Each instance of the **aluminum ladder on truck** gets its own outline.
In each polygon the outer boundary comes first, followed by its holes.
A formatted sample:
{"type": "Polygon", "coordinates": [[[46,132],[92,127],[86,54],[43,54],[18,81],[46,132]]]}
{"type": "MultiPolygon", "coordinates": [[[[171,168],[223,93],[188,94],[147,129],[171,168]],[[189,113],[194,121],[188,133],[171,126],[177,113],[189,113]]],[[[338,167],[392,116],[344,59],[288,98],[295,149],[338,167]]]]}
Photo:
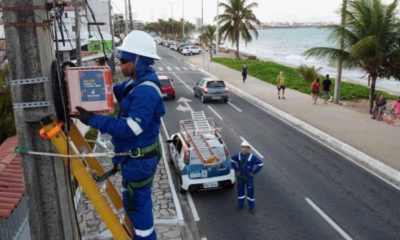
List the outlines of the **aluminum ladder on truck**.
{"type": "Polygon", "coordinates": [[[207,164],[209,159],[214,156],[217,156],[213,150],[209,145],[206,138],[205,138],[204,134],[214,134],[215,130],[211,125],[204,113],[204,111],[199,111],[197,112],[192,112],[192,120],[186,120],[181,123],[182,129],[187,135],[192,143],[195,150],[199,156],[202,161],[207,164]]]}
{"type": "MultiPolygon", "coordinates": [[[[64,158],[64,162],[70,169],[71,173],[75,178],[93,205],[98,214],[112,234],[114,239],[126,240],[131,239],[134,234],[134,230],[130,221],[125,215],[121,220],[118,215],[124,212],[122,200],[116,189],[108,178],[104,183],[105,185],[98,185],[89,172],[94,170],[99,175],[103,175],[105,172],[97,158],[91,157],[82,158],[78,157],[71,157],[70,159],[64,158]]],[[[58,122],[53,116],[42,119],[41,124],[42,125],[41,134],[44,133],[51,142],[56,150],[61,154],[69,155],[86,154],[94,152],[91,147],[82,135],[76,125],[72,122],[67,136],[62,129],[62,123],[58,122]]]]}

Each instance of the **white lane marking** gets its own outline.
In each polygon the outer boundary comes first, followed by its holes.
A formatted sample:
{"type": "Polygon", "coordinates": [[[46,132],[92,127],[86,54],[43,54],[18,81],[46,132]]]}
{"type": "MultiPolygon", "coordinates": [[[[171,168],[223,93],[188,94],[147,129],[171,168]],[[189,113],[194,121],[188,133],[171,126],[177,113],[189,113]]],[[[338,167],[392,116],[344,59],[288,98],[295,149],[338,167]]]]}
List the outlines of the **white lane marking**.
{"type": "MultiPolygon", "coordinates": [[[[313,139],[335,152],[341,156],[345,159],[355,164],[369,173],[386,183],[396,189],[400,191],[400,186],[397,185],[381,176],[377,173],[371,170],[356,160],[344,153],[333,147],[316,136],[313,135],[298,126],[292,122],[284,118],[279,116],[266,108],[263,104],[268,104],[263,101],[261,104],[253,102],[255,98],[250,94],[240,89],[236,89],[237,92],[236,95],[261,110],[265,112],[279,120],[283,121],[294,129],[300,132],[313,139]],[[244,97],[244,95],[247,96],[248,97],[244,97]]],[[[198,69],[203,73],[213,78],[218,78],[210,73],[209,73],[202,69],[198,69]]],[[[233,88],[232,84],[229,88],[233,88]]]]}
{"type": "Polygon", "coordinates": [[[190,90],[192,93],[193,91],[193,89],[186,84],[175,72],[172,72],[172,74],[174,74],[177,79],[181,82],[183,82],[181,83],[185,85],[184,86],[190,90]]]}
{"type": "Polygon", "coordinates": [[[159,71],[163,71],[165,69],[162,67],[158,67],[159,71]]]}
{"type": "Polygon", "coordinates": [[[188,64],[193,68],[197,68],[196,65],[195,65],[191,63],[188,64]]]}
{"type": "Polygon", "coordinates": [[[347,240],[352,240],[352,238],[339,226],[326,214],[310,199],[306,197],[305,199],[310,206],[321,216],[325,219],[324,220],[328,222],[343,238],[347,240]]]}
{"type": "MultiPolygon", "coordinates": [[[[259,156],[257,157],[264,158],[264,156],[255,148],[254,147],[254,146],[250,144],[251,150],[252,150],[259,156]]],[[[243,141],[250,142],[248,141],[244,138],[241,136],[240,137],[242,141],[243,141]]]]}
{"type": "Polygon", "coordinates": [[[191,100],[183,97],[180,97],[177,101],[177,102],[182,103],[185,105],[186,105],[187,109],[188,109],[192,112],[194,112],[190,105],[189,106],[189,102],[193,102],[191,100]]]}
{"type": "Polygon", "coordinates": [[[186,195],[188,199],[189,205],[191,209],[193,217],[196,222],[201,220],[200,219],[198,213],[193,200],[191,195],[190,192],[187,192],[186,195]]]}
{"type": "Polygon", "coordinates": [[[176,70],[180,71],[180,68],[179,67],[175,67],[176,70]]]}
{"type": "Polygon", "coordinates": [[[233,104],[229,101],[228,100],[228,104],[238,111],[238,112],[242,112],[242,110],[235,105],[233,104]]]}
{"type": "MultiPolygon", "coordinates": [[[[164,144],[161,144],[162,150],[163,155],[164,165],[167,175],[169,184],[171,188],[171,191],[176,210],[177,214],[178,222],[179,220],[182,224],[184,221],[184,219],[181,206],[176,192],[175,187],[173,183],[172,178],[167,159],[164,147],[164,144]]],[[[167,138],[169,139],[170,136],[169,136],[163,119],[161,117],[161,122],[165,133],[167,138]]],[[[162,142],[162,138],[160,133],[159,138],[160,136],[160,142],[162,142]]]]}
{"type": "Polygon", "coordinates": [[[167,68],[166,66],[167,70],[171,71],[173,69],[171,67],[167,66],[167,68]]]}
{"type": "Polygon", "coordinates": [[[223,117],[218,114],[211,106],[208,106],[209,109],[221,120],[223,120],[223,117]]]}
{"type": "Polygon", "coordinates": [[[197,69],[198,68],[190,67],[191,70],[196,71],[197,69]]]}
{"type": "Polygon", "coordinates": [[[186,67],[181,67],[185,70],[190,70],[186,67]]]}

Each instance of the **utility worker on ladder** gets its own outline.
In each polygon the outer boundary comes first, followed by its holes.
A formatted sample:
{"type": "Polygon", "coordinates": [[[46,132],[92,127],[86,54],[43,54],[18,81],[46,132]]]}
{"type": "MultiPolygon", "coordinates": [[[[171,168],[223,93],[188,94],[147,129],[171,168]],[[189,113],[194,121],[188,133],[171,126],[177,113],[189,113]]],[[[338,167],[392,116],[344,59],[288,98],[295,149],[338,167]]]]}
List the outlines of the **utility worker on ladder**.
{"type": "Polygon", "coordinates": [[[249,212],[253,215],[255,206],[254,187],[254,177],[261,169],[263,165],[263,162],[250,152],[250,144],[246,141],[241,142],[241,151],[238,153],[232,156],[231,160],[232,166],[235,171],[237,179],[237,190],[238,204],[236,210],[238,211],[243,209],[246,197],[245,186],[247,190],[247,199],[249,207],[249,212]]]}
{"type": "Polygon", "coordinates": [[[117,156],[113,158],[113,163],[119,165],[123,178],[123,185],[125,189],[123,196],[124,208],[135,229],[135,235],[133,239],[137,240],[141,239],[152,240],[157,238],[154,228],[154,221],[152,211],[152,201],[151,194],[152,182],[160,156],[160,144],[158,140],[161,117],[166,113],[160,90],[160,82],[153,68],[154,60],[160,59],[156,52],[156,45],[154,39],[148,34],[142,31],[132,31],[125,38],[121,47],[119,47],[120,52],[121,72],[130,79],[114,86],[114,94],[119,104],[120,108],[118,117],[104,116],[95,115],[80,107],[76,107],[80,114],[79,119],[84,123],[102,132],[111,135],[115,153],[131,152],[129,156],[117,156]]]}

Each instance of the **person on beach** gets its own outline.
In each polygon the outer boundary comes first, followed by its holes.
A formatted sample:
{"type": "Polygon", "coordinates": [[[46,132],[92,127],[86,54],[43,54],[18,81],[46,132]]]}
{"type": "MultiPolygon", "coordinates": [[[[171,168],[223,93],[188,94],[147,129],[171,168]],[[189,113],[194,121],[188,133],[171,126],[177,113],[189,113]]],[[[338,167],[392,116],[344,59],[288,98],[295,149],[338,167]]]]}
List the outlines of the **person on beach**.
{"type": "Polygon", "coordinates": [[[285,83],[285,79],[283,71],[280,71],[279,75],[277,77],[277,85],[278,95],[278,99],[281,99],[280,94],[281,89],[282,91],[282,99],[286,99],[285,96],[285,90],[286,86],[285,83]]]}
{"type": "Polygon", "coordinates": [[[323,93],[324,102],[326,105],[329,98],[330,87],[332,83],[330,79],[329,80],[329,75],[327,74],[325,79],[324,79],[322,83],[322,87],[323,93]]]}
{"type": "Polygon", "coordinates": [[[243,64],[242,71],[243,83],[245,83],[245,81],[247,78],[248,68],[246,64],[243,64]]]}
{"type": "Polygon", "coordinates": [[[313,102],[313,105],[315,105],[318,98],[319,93],[320,89],[320,81],[318,77],[315,81],[313,81],[310,88],[311,90],[313,102]]]}

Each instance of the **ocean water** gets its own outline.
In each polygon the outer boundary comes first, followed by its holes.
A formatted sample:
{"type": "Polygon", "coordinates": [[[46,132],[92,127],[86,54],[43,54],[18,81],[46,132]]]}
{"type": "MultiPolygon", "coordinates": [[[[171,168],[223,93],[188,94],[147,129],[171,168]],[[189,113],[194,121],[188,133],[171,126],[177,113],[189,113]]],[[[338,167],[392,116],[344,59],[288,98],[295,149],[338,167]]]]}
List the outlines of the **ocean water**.
{"type": "MultiPolygon", "coordinates": [[[[293,28],[289,29],[275,29],[259,30],[259,37],[246,45],[242,41],[240,44],[240,51],[246,53],[254,55],[261,59],[270,59],[281,63],[298,66],[302,64],[305,64],[309,66],[321,67],[320,74],[329,74],[334,78],[336,75],[336,66],[323,61],[312,58],[306,58],[303,54],[305,51],[313,47],[337,47],[338,43],[333,39],[329,39],[331,31],[327,29],[311,28],[293,28]]],[[[342,74],[345,81],[355,82],[363,85],[367,85],[367,74],[360,69],[344,69],[342,74]]],[[[393,79],[379,79],[377,82],[377,88],[391,93],[396,95],[400,95],[400,81],[396,81],[393,79]]],[[[230,44],[225,44],[228,48],[236,48],[230,44]]]]}

